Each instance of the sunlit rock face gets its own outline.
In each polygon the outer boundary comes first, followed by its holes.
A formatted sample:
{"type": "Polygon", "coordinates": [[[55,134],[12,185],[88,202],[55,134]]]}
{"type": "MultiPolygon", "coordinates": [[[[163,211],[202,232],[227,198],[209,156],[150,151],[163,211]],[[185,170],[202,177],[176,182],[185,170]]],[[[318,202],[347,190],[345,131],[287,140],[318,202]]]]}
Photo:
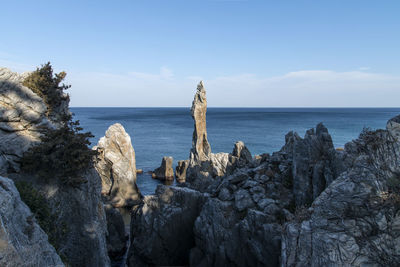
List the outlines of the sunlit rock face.
{"type": "Polygon", "coordinates": [[[141,195],[136,183],[136,167],[135,152],[132,146],[131,139],[121,124],[117,123],[110,126],[106,132],[105,136],[100,139],[97,145],[92,149],[96,149],[99,153],[95,166],[95,167],[101,178],[102,186],[102,195],[106,197],[114,207],[132,206],[139,203],[141,198],[141,195]]]}
{"type": "MultiPolygon", "coordinates": [[[[7,173],[12,173],[19,172],[19,163],[23,153],[32,145],[40,141],[40,134],[48,128],[57,127],[57,118],[48,118],[46,114],[47,112],[47,107],[42,99],[34,93],[28,88],[22,85],[23,81],[30,73],[24,73],[20,74],[13,72],[6,68],[0,68],[0,175],[7,175],[7,173]]],[[[69,113],[68,108],[68,97],[62,103],[63,108],[60,107],[61,111],[60,115],[69,113]]]]}
{"type": "Polygon", "coordinates": [[[210,159],[211,152],[211,148],[208,142],[207,138],[206,121],[207,101],[206,96],[206,91],[202,80],[197,87],[197,91],[195,95],[192,103],[191,112],[192,117],[194,120],[194,129],[192,143],[192,147],[190,155],[191,165],[199,162],[206,161],[210,159]]]}

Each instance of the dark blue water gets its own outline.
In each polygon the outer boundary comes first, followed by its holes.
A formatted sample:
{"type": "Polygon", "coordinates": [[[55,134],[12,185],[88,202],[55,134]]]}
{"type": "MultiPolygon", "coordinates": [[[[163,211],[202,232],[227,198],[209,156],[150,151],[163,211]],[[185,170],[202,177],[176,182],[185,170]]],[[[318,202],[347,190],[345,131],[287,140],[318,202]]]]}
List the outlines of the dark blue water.
{"type": "MultiPolygon", "coordinates": [[[[253,155],[276,151],[280,149],[284,143],[284,137],[286,133],[292,130],[303,136],[306,130],[316,126],[318,122],[323,122],[331,134],[336,147],[342,147],[347,142],[357,137],[364,126],[374,129],[384,128],[388,119],[400,113],[400,108],[246,108],[208,108],[207,115],[207,124],[208,138],[213,152],[231,152],[236,141],[243,140],[253,155]]],[[[118,122],[122,124],[131,137],[136,154],[137,168],[141,168],[146,172],[154,169],[160,165],[163,156],[173,156],[175,164],[178,160],[188,159],[193,131],[193,121],[190,114],[190,108],[70,108],[86,131],[91,131],[95,136],[91,145],[95,145],[100,137],[104,136],[105,132],[110,125],[118,122]]],[[[138,175],[138,185],[143,194],[152,194],[158,182],[147,175],[138,175]]]]}

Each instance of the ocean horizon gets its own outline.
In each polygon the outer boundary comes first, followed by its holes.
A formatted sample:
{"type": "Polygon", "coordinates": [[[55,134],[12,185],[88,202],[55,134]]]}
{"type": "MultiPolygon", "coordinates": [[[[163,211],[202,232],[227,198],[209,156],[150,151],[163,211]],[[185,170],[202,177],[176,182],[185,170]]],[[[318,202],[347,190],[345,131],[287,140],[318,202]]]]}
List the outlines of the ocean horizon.
{"type": "MultiPolygon", "coordinates": [[[[244,108],[208,107],[207,112],[207,127],[208,139],[213,153],[224,152],[231,152],[236,141],[243,141],[253,155],[278,151],[284,144],[286,134],[290,131],[297,132],[302,138],[306,131],[321,122],[328,128],[336,148],[342,147],[348,142],[358,137],[359,133],[365,128],[377,129],[385,127],[388,120],[400,113],[400,108],[244,108]]],[[[91,131],[94,136],[91,140],[91,146],[96,145],[98,141],[105,133],[109,126],[115,123],[121,123],[130,136],[136,155],[136,164],[138,169],[143,169],[144,173],[138,176],[137,183],[143,195],[153,194],[159,181],[151,178],[149,172],[160,166],[162,156],[173,156],[175,166],[179,160],[188,159],[192,144],[193,122],[189,107],[73,107],[74,119],[80,120],[81,125],[85,131],[91,131]]]]}

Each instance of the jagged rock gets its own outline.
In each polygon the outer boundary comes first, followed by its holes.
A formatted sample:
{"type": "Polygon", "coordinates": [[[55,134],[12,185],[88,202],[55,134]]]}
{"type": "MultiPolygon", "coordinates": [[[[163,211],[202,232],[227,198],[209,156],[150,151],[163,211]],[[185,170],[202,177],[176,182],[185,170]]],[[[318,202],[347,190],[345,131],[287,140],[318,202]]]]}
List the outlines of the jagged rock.
{"type": "Polygon", "coordinates": [[[196,220],[194,230],[196,241],[196,247],[191,250],[191,257],[190,266],[278,266],[280,253],[280,236],[281,226],[276,223],[272,223],[268,216],[261,212],[250,209],[245,213],[236,211],[232,202],[218,200],[211,197],[204,205],[200,215],[196,220]]]}
{"type": "Polygon", "coordinates": [[[63,266],[64,265],[52,245],[49,244],[47,236],[37,223],[35,218],[28,207],[23,203],[16,188],[11,180],[0,176],[0,266],[63,266]]]}
{"type": "MultiPolygon", "coordinates": [[[[5,68],[0,68],[0,175],[6,175],[10,173],[20,172],[19,162],[24,152],[30,147],[40,141],[41,132],[49,128],[57,127],[58,123],[57,118],[47,118],[47,108],[43,100],[28,88],[22,85],[22,83],[29,73],[17,74],[5,68]]],[[[61,105],[68,105],[68,100],[61,101],[61,105]]],[[[63,114],[69,114],[69,111],[63,111],[63,114]]]]}
{"type": "Polygon", "coordinates": [[[185,182],[186,178],[186,172],[189,164],[189,160],[180,160],[179,162],[178,160],[178,165],[177,165],[175,173],[176,177],[176,181],[179,182],[185,182]]]}
{"type": "Polygon", "coordinates": [[[400,136],[400,115],[393,118],[388,121],[386,127],[389,133],[398,140],[399,140],[400,136]]]}
{"type": "Polygon", "coordinates": [[[398,210],[400,199],[397,187],[399,183],[400,163],[399,158],[400,144],[389,132],[390,124],[387,131],[381,130],[361,133],[360,138],[345,147],[357,148],[347,153],[358,151],[350,168],[328,186],[314,202],[311,209],[310,217],[300,222],[293,222],[286,225],[284,229],[282,245],[282,266],[400,266],[400,218],[398,210]]]}
{"type": "Polygon", "coordinates": [[[162,185],[158,185],[155,195],[145,196],[143,203],[140,207],[133,211],[131,222],[131,243],[129,251],[128,262],[128,266],[146,266],[150,265],[161,266],[184,266],[189,264],[189,251],[194,245],[194,239],[193,228],[194,222],[200,212],[205,196],[200,192],[186,188],[170,187],[162,185]]]}
{"type": "Polygon", "coordinates": [[[107,245],[108,253],[109,257],[115,261],[122,259],[126,251],[127,247],[127,242],[128,238],[129,238],[125,232],[125,225],[121,214],[118,209],[107,203],[104,207],[106,213],[107,225],[107,245]]]}
{"type": "Polygon", "coordinates": [[[102,195],[106,197],[115,207],[132,206],[139,203],[141,198],[141,195],[136,183],[136,168],[135,153],[131,143],[130,137],[121,124],[117,123],[110,126],[106,132],[106,135],[100,139],[97,145],[93,149],[99,151],[95,167],[101,178],[102,186],[102,195]]]}
{"type": "Polygon", "coordinates": [[[173,158],[171,157],[163,157],[160,167],[154,170],[152,177],[157,179],[164,180],[172,180],[174,179],[173,162],[173,158]]]}
{"type": "Polygon", "coordinates": [[[243,165],[247,164],[253,161],[252,156],[250,152],[243,142],[242,141],[238,141],[237,143],[236,141],[232,154],[232,156],[237,158],[243,161],[243,165]]]}
{"type": "Polygon", "coordinates": [[[303,140],[297,134],[289,133],[286,137],[286,143],[281,151],[288,154],[290,159],[292,159],[292,168],[293,190],[295,197],[296,206],[310,205],[315,198],[344,170],[343,164],[337,155],[337,152],[334,148],[331,136],[325,126],[321,123],[317,125],[316,130],[311,129],[307,131],[303,140]]]}

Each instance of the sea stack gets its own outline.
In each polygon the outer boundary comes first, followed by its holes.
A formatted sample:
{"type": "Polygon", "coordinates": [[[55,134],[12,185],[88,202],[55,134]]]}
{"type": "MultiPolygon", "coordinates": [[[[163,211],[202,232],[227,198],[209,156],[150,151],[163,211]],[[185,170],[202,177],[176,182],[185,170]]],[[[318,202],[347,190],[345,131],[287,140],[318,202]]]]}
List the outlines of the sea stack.
{"type": "Polygon", "coordinates": [[[193,160],[197,162],[206,161],[210,159],[211,153],[211,149],[210,145],[207,140],[206,119],[207,104],[206,93],[203,82],[201,80],[197,87],[197,91],[193,100],[191,110],[191,114],[194,121],[194,129],[192,143],[192,148],[190,154],[190,160],[193,160]]]}
{"type": "Polygon", "coordinates": [[[132,146],[130,137],[126,132],[124,128],[121,124],[117,123],[108,128],[104,137],[99,140],[98,144],[95,148],[99,153],[95,167],[101,177],[102,185],[102,195],[106,197],[114,207],[131,206],[140,202],[141,196],[140,192],[136,184],[136,169],[135,152],[132,146]]]}
{"type": "Polygon", "coordinates": [[[174,173],[172,165],[173,165],[173,159],[174,158],[165,156],[162,160],[161,165],[159,168],[155,169],[153,173],[152,172],[152,177],[157,179],[162,180],[173,181],[174,177],[174,173]]]}

